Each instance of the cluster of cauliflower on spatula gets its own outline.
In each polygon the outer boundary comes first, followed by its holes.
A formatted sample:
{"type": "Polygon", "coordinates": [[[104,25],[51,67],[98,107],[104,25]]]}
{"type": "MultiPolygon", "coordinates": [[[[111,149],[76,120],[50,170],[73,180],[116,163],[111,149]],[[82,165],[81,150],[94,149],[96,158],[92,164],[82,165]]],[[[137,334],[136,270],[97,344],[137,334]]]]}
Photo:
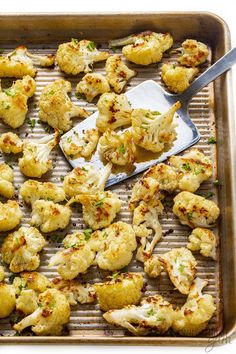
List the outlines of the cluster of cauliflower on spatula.
{"type": "MultiPolygon", "coordinates": [[[[36,88],[35,76],[37,72],[34,63],[43,67],[52,67],[55,58],[59,67],[64,73],[72,75],[86,73],[76,87],[76,92],[90,102],[99,94],[97,126],[84,132],[83,136],[76,135],[68,140],[63,140],[63,148],[70,158],[91,157],[99,141],[100,153],[107,164],[98,172],[90,162],[75,168],[64,177],[63,186],[39,180],[53,167],[50,154],[59,142],[61,132],[65,132],[72,128],[72,117],[87,118],[88,112],[72,102],[68,95],[71,91],[71,83],[63,79],[56,80],[43,88],[39,102],[39,119],[55,129],[55,133],[36,140],[22,139],[12,131],[0,135],[0,148],[3,154],[19,154],[19,169],[26,178],[19,191],[20,198],[32,209],[29,226],[20,226],[23,215],[19,204],[14,198],[14,176],[12,168],[5,163],[0,164],[0,195],[8,200],[0,204],[0,232],[12,232],[5,236],[1,249],[1,260],[15,276],[12,284],[5,280],[5,269],[0,265],[0,318],[8,317],[15,309],[22,319],[12,327],[19,333],[29,326],[36,335],[60,335],[70,319],[71,306],[93,302],[97,300],[107,322],[125,328],[135,335],[162,334],[172,328],[176,333],[187,336],[196,335],[205,329],[216,308],[212,296],[201,292],[208,282],[196,276],[197,261],[192,253],[199,251],[202,256],[216,259],[217,238],[210,229],[214,227],[220,212],[218,206],[214,202],[194,193],[212,174],[212,162],[200,150],[192,149],[181,156],[171,156],[166,164],[160,163],[148,169],[134,185],[128,207],[133,216],[132,224],[116,219],[122,208],[122,202],[117,193],[104,190],[113,165],[131,165],[135,162],[137,146],[152,152],[161,152],[176,139],[176,133],[173,118],[180,105],[178,101],[165,113],[141,109],[132,109],[123,91],[128,81],[138,73],[127,66],[120,55],[97,50],[93,41],[72,39],[70,42],[59,45],[56,55],[38,56],[32,54],[23,46],[0,58],[0,77],[12,77],[18,79],[7,89],[0,91],[0,117],[4,123],[14,129],[23,125],[28,111],[27,100],[34,95],[36,88]],[[192,230],[186,247],[174,248],[163,254],[153,254],[156,245],[162,238],[161,216],[164,211],[163,198],[175,194],[173,212],[183,225],[188,225],[192,230]],[[86,228],[67,234],[62,243],[64,247],[49,258],[48,268],[56,266],[59,276],[51,280],[37,271],[40,265],[40,253],[47,244],[45,234],[65,229],[70,224],[73,204],[80,204],[86,228]],[[119,271],[130,264],[135,252],[137,260],[143,263],[144,271],[150,278],[158,278],[164,270],[176,289],[187,297],[183,307],[175,307],[159,294],[143,297],[144,279],[141,273],[119,271]],[[77,277],[87,272],[92,265],[111,273],[104,282],[92,284],[79,282],[77,277]],[[91,72],[94,62],[105,61],[106,76],[91,72]],[[118,134],[116,129],[131,125],[131,129],[118,134]]],[[[122,53],[128,61],[144,66],[160,62],[164,53],[173,45],[173,36],[149,31],[110,42],[110,46],[123,46],[122,53]]],[[[165,64],[162,69],[162,79],[173,92],[182,92],[197,73],[196,67],[207,59],[208,49],[204,44],[193,40],[186,40],[182,45],[179,62],[182,66],[171,67],[165,64]]]]}

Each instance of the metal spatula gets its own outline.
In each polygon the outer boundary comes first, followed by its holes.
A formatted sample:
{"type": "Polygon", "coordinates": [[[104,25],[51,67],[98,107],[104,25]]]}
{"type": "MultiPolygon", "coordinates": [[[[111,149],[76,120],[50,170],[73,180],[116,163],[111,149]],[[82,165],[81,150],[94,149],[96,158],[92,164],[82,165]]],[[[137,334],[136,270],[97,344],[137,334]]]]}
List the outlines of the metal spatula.
{"type": "MultiPolygon", "coordinates": [[[[200,140],[200,135],[196,127],[191,120],[188,111],[188,107],[192,97],[200,90],[230,68],[236,61],[236,48],[234,48],[226,54],[196,79],[184,93],[180,94],[171,94],[164,91],[162,87],[152,80],[145,81],[139,85],[125,93],[133,108],[140,108],[149,109],[155,111],[165,112],[177,101],[181,101],[181,107],[178,111],[178,115],[175,115],[174,120],[178,125],[176,129],[177,133],[177,138],[174,142],[172,148],[158,156],[145,151],[144,156],[135,163],[131,171],[119,169],[115,170],[110,176],[107,182],[106,187],[110,186],[137,174],[145,170],[156,163],[164,161],[170,156],[178,153],[188,148],[200,140]]],[[[85,120],[77,125],[63,136],[62,139],[66,139],[76,132],[82,135],[84,130],[90,129],[96,127],[96,120],[98,113],[97,111],[85,120]]],[[[97,149],[90,161],[98,170],[104,166],[101,160],[97,149]]],[[[83,158],[71,160],[65,155],[69,162],[73,168],[84,165],[89,162],[83,158]]],[[[60,145],[63,152],[62,143],[60,145]]]]}

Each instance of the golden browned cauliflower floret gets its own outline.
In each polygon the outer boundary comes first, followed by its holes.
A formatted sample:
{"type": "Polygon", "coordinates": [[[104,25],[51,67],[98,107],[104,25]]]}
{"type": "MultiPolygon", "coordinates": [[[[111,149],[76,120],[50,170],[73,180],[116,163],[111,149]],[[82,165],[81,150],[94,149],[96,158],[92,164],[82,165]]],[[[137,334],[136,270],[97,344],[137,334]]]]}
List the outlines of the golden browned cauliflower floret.
{"type": "Polygon", "coordinates": [[[216,260],[216,250],[217,242],[215,234],[210,230],[205,228],[199,228],[201,227],[193,229],[191,234],[188,238],[188,242],[189,241],[186,247],[192,251],[200,251],[201,255],[205,256],[206,257],[210,257],[214,260],[216,260]]]}
{"type": "Polygon", "coordinates": [[[88,283],[80,283],[76,280],[68,280],[62,279],[58,277],[52,280],[53,286],[65,295],[67,299],[71,306],[75,305],[78,303],[82,304],[91,303],[95,301],[96,297],[94,286],[88,283]]]}
{"type": "Polygon", "coordinates": [[[172,36],[168,33],[163,34],[149,31],[145,31],[136,35],[131,35],[127,37],[120,39],[110,41],[110,46],[124,46],[122,52],[126,58],[130,61],[140,65],[147,65],[161,61],[164,52],[170,48],[173,44],[173,40],[172,36]]]}
{"type": "Polygon", "coordinates": [[[176,130],[175,132],[176,125],[173,121],[174,115],[181,106],[180,102],[178,101],[166,112],[160,115],[160,112],[152,111],[145,109],[134,109],[131,116],[132,124],[132,130],[131,130],[134,140],[135,144],[147,150],[154,152],[159,152],[163,151],[166,146],[171,144],[176,138],[176,130]]]}
{"type": "Polygon", "coordinates": [[[39,199],[50,200],[56,203],[63,201],[65,198],[65,193],[63,189],[55,184],[50,182],[41,182],[34,180],[29,179],[23,183],[20,189],[20,194],[24,201],[28,204],[32,204],[37,200],[39,199]]]}
{"type": "Polygon", "coordinates": [[[183,294],[189,294],[190,289],[193,281],[196,275],[196,267],[197,263],[191,252],[187,248],[181,247],[183,248],[175,248],[159,257],[159,260],[166,271],[175,287],[183,294]]]}
{"type": "Polygon", "coordinates": [[[3,282],[0,282],[0,318],[4,318],[9,316],[14,309],[16,304],[15,293],[14,289],[12,285],[9,285],[3,282]]]}
{"type": "Polygon", "coordinates": [[[12,198],[14,194],[13,178],[14,178],[13,174],[13,170],[11,167],[4,163],[0,163],[0,195],[1,195],[7,198],[12,198]]]}
{"type": "Polygon", "coordinates": [[[38,268],[40,264],[40,258],[38,253],[42,250],[46,243],[44,238],[36,228],[32,227],[21,227],[16,231],[8,235],[4,240],[2,247],[2,258],[5,263],[8,264],[11,271],[16,273],[21,272],[25,270],[30,271],[34,270],[38,268]]]}
{"type": "Polygon", "coordinates": [[[153,278],[157,278],[161,273],[163,268],[158,256],[154,255],[153,255],[146,260],[145,259],[144,266],[144,270],[148,275],[149,277],[153,278]]]}
{"type": "Polygon", "coordinates": [[[99,191],[103,191],[105,187],[106,182],[111,172],[112,164],[108,163],[104,168],[99,170],[99,171],[94,168],[92,164],[86,164],[82,167],[78,167],[72,170],[69,174],[64,177],[63,187],[66,194],[71,197],[82,194],[86,194],[93,193],[99,191]]]}
{"type": "Polygon", "coordinates": [[[88,268],[92,265],[95,257],[95,251],[91,249],[90,245],[88,243],[88,239],[91,237],[92,229],[90,233],[89,229],[86,231],[85,229],[84,233],[80,232],[75,233],[67,235],[63,241],[64,249],[59,251],[54,255],[52,257],[49,262],[49,267],[58,265],[57,270],[60,275],[62,279],[66,279],[70,280],[78,276],[78,274],[86,272],[88,268]]]}
{"type": "Polygon", "coordinates": [[[216,309],[214,302],[214,298],[209,294],[202,294],[202,289],[206,286],[208,282],[199,278],[196,278],[191,286],[190,291],[185,304],[181,308],[176,310],[172,326],[173,330],[181,335],[186,336],[194,336],[198,335],[201,331],[205,329],[209,321],[213,315],[216,309]]]}
{"type": "Polygon", "coordinates": [[[131,165],[135,162],[136,154],[136,148],[130,131],[126,131],[120,134],[119,134],[109,128],[102,136],[99,141],[100,153],[105,160],[114,164],[122,166],[127,165],[131,165]]]}
{"type": "Polygon", "coordinates": [[[9,132],[2,134],[0,137],[0,149],[3,153],[8,154],[12,153],[15,154],[22,152],[23,148],[23,141],[15,134],[11,132],[9,132]]]}
{"type": "Polygon", "coordinates": [[[123,126],[130,125],[131,123],[131,113],[132,111],[131,106],[127,98],[123,93],[119,95],[113,92],[109,93],[104,93],[100,98],[97,105],[98,110],[99,114],[96,120],[96,125],[100,132],[105,132],[109,128],[113,130],[123,126]]]}
{"type": "Polygon", "coordinates": [[[173,213],[178,217],[182,225],[187,225],[192,228],[199,227],[211,228],[215,225],[216,221],[219,217],[220,211],[218,207],[214,202],[203,197],[186,191],[185,191],[176,195],[174,199],[173,213]]]}
{"type": "Polygon", "coordinates": [[[35,92],[36,88],[36,84],[33,78],[29,76],[24,76],[22,80],[18,80],[14,82],[12,86],[4,91],[2,91],[0,84],[0,119],[2,119],[4,123],[15,129],[21,126],[24,122],[28,111],[27,100],[32,97],[35,92]]]}
{"type": "Polygon", "coordinates": [[[154,179],[150,177],[144,177],[135,183],[132,189],[132,192],[130,200],[129,205],[130,210],[134,210],[139,204],[141,201],[146,202],[148,202],[154,198],[154,196],[158,196],[159,194],[159,183],[154,179]]]}
{"type": "Polygon", "coordinates": [[[143,299],[140,306],[130,305],[127,306],[122,309],[110,310],[102,316],[111,324],[121,326],[127,329],[135,335],[147,335],[148,333],[161,334],[165,333],[172,325],[174,317],[174,311],[172,306],[169,302],[164,300],[161,295],[153,295],[155,296],[150,296],[143,299]]]}
{"type": "Polygon", "coordinates": [[[109,57],[106,62],[106,73],[108,81],[110,85],[117,94],[121,93],[124,88],[129,80],[137,74],[137,72],[128,68],[122,60],[120,55],[116,54],[109,57]]]}
{"type": "Polygon", "coordinates": [[[181,156],[173,156],[169,158],[169,163],[177,169],[178,173],[178,188],[185,191],[194,192],[199,188],[202,182],[208,179],[212,176],[212,163],[209,158],[202,153],[202,152],[197,149],[192,149],[185,153],[181,156]]]}
{"type": "Polygon", "coordinates": [[[196,68],[187,68],[182,66],[178,66],[174,64],[163,64],[162,69],[162,71],[161,75],[162,79],[170,91],[176,93],[181,93],[187,89],[190,85],[190,84],[198,73],[200,71],[196,68]]]}
{"type": "Polygon", "coordinates": [[[158,182],[160,190],[166,191],[170,193],[172,193],[178,186],[178,174],[175,168],[166,164],[162,163],[158,163],[157,165],[152,166],[143,174],[142,179],[147,178],[152,178],[158,182]]]}
{"type": "Polygon", "coordinates": [[[46,122],[52,127],[63,131],[68,131],[72,127],[72,123],[71,118],[76,117],[86,118],[89,114],[82,108],[73,104],[68,95],[68,92],[71,92],[71,82],[60,79],[44,87],[41,94],[39,104],[39,117],[41,121],[46,122]]]}
{"type": "Polygon", "coordinates": [[[92,128],[92,129],[85,130],[81,136],[78,132],[74,131],[73,134],[68,137],[62,138],[62,147],[64,152],[67,156],[68,158],[72,159],[76,159],[80,157],[89,158],[93,153],[96,148],[99,138],[99,132],[97,128],[92,128]]]}
{"type": "Polygon", "coordinates": [[[92,102],[95,97],[102,94],[110,91],[110,86],[108,81],[106,77],[101,74],[97,73],[87,73],[77,85],[76,88],[76,92],[85,96],[88,102],[92,102]]]}
{"type": "Polygon", "coordinates": [[[34,141],[25,140],[23,144],[23,157],[19,159],[19,164],[20,170],[24,175],[28,177],[32,177],[41,178],[43,174],[49,171],[52,167],[52,162],[49,158],[51,151],[58,143],[59,139],[59,132],[58,131],[52,136],[48,136],[41,139],[36,142],[34,141]]]}
{"type": "Polygon", "coordinates": [[[5,204],[0,202],[0,232],[8,231],[14,229],[20,222],[23,215],[18,203],[17,202],[12,200],[8,200],[5,204]]]}
{"type": "Polygon", "coordinates": [[[96,294],[100,308],[104,311],[107,311],[111,309],[119,309],[125,306],[130,305],[134,305],[138,304],[142,295],[142,289],[144,284],[142,274],[138,273],[115,273],[104,282],[102,283],[96,283],[94,287],[95,287],[96,294]]]}
{"type": "Polygon", "coordinates": [[[16,302],[16,310],[22,314],[26,316],[32,313],[37,309],[38,305],[38,297],[34,290],[30,289],[25,289],[27,290],[22,290],[19,296],[17,297],[16,302]]]}
{"type": "Polygon", "coordinates": [[[1,266],[0,267],[0,282],[2,282],[4,280],[5,276],[4,268],[1,266]]]}
{"type": "Polygon", "coordinates": [[[191,67],[195,67],[203,63],[207,60],[209,53],[208,47],[204,43],[194,40],[190,39],[186,39],[182,44],[181,51],[182,51],[181,55],[178,59],[179,63],[186,66],[191,67]]]}
{"type": "Polygon", "coordinates": [[[154,199],[148,203],[141,201],[138,207],[135,208],[133,214],[133,228],[137,237],[139,238],[141,246],[138,249],[136,258],[140,261],[143,262],[150,257],[157,242],[161,239],[162,233],[162,228],[158,219],[160,214],[162,214],[163,210],[163,206],[160,200],[154,199]]]}
{"type": "Polygon", "coordinates": [[[95,46],[94,42],[87,40],[83,40],[79,41],[76,39],[72,38],[71,42],[64,43],[59,46],[56,55],[56,60],[61,70],[68,74],[76,75],[82,72],[87,73],[92,71],[92,66],[94,62],[104,61],[109,57],[109,53],[107,52],[98,51],[95,46]]]}
{"type": "Polygon", "coordinates": [[[31,225],[39,227],[41,231],[46,233],[58,230],[59,229],[65,229],[69,223],[72,213],[70,207],[68,206],[58,204],[51,201],[40,200],[36,200],[32,206],[31,221],[31,225]]]}
{"type": "Polygon", "coordinates": [[[70,307],[69,303],[66,298],[61,292],[56,289],[49,289],[39,295],[39,305],[37,309],[31,314],[23,319],[18,323],[14,325],[14,329],[18,331],[22,331],[26,327],[32,326],[32,331],[37,335],[60,335],[63,329],[63,325],[69,322],[70,314],[70,307]]]}
{"type": "Polygon", "coordinates": [[[29,53],[26,47],[22,46],[19,46],[12,52],[0,57],[0,77],[12,77],[21,78],[25,75],[29,75],[33,77],[36,75],[37,71],[33,65],[34,63],[44,67],[51,66],[54,64],[54,56],[50,54],[45,56],[35,55],[29,53]]]}
{"type": "Polygon", "coordinates": [[[52,284],[48,278],[42,274],[37,272],[30,272],[24,271],[19,274],[14,278],[13,285],[16,295],[18,296],[21,294],[22,290],[27,290],[29,289],[34,291],[37,295],[52,287],[52,284]]]}

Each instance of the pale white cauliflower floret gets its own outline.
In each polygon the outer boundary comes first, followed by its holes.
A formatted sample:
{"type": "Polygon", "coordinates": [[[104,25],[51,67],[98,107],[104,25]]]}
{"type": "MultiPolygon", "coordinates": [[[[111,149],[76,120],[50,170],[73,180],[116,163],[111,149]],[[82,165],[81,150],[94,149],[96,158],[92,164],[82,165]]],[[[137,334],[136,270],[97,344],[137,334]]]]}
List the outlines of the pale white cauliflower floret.
{"type": "Polygon", "coordinates": [[[43,174],[49,171],[52,167],[52,160],[49,159],[50,152],[57,144],[59,140],[59,133],[58,131],[52,136],[48,136],[41,139],[36,142],[27,140],[24,141],[23,146],[23,157],[19,159],[19,164],[20,170],[24,175],[28,177],[32,177],[41,178],[43,174]]]}
{"type": "Polygon", "coordinates": [[[88,72],[92,71],[92,66],[94,62],[104,61],[109,57],[109,53],[100,51],[96,49],[94,42],[87,40],[83,40],[79,41],[76,39],[72,38],[71,42],[64,43],[59,46],[56,55],[56,60],[61,70],[68,74],[76,75],[82,72],[88,73],[88,72]]]}
{"type": "Polygon", "coordinates": [[[88,102],[92,102],[95,97],[102,94],[110,91],[110,86],[106,77],[101,74],[97,73],[87,73],[77,85],[76,88],[76,92],[79,94],[83,94],[88,102]]]}
{"type": "Polygon", "coordinates": [[[137,74],[136,71],[129,69],[122,60],[120,55],[116,54],[109,57],[106,62],[106,73],[108,81],[111,87],[113,87],[114,91],[119,94],[120,93],[121,93],[124,88],[129,80],[137,74]]]}
{"type": "Polygon", "coordinates": [[[15,134],[11,132],[9,132],[2,134],[0,137],[0,149],[3,153],[8,154],[12,153],[15,154],[22,152],[23,146],[23,141],[15,134]]]}
{"type": "Polygon", "coordinates": [[[9,316],[14,309],[16,304],[15,293],[14,289],[12,285],[9,285],[3,282],[0,282],[0,318],[4,318],[9,316]]]}
{"type": "Polygon", "coordinates": [[[141,201],[148,202],[153,199],[154,196],[158,196],[159,190],[159,183],[154,179],[150,177],[146,177],[148,178],[142,178],[134,184],[133,189],[132,187],[132,192],[130,200],[129,205],[130,210],[134,210],[139,204],[141,201]]]}
{"type": "Polygon", "coordinates": [[[0,85],[0,119],[2,119],[4,123],[15,129],[21,126],[24,122],[28,111],[27,100],[32,97],[35,92],[36,88],[36,84],[33,78],[29,76],[24,76],[22,80],[18,80],[13,83],[11,87],[3,91],[0,85]]]}
{"type": "Polygon", "coordinates": [[[69,322],[70,314],[70,306],[65,296],[59,291],[55,289],[49,289],[39,295],[39,306],[33,313],[26,317],[22,319],[19,323],[15,324],[13,328],[18,331],[22,331],[26,327],[32,326],[32,331],[37,335],[60,335],[63,329],[63,325],[69,322]]]}
{"type": "Polygon", "coordinates": [[[213,315],[216,309],[214,302],[214,298],[208,294],[202,294],[202,289],[206,286],[208,282],[199,278],[196,278],[191,286],[190,291],[185,304],[181,308],[176,310],[172,326],[174,331],[184,336],[194,336],[198,335],[201,331],[205,329],[209,321],[213,315]]]}
{"type": "Polygon", "coordinates": [[[99,151],[103,158],[107,161],[122,166],[127,165],[131,165],[135,162],[136,154],[136,148],[130,131],[126,131],[120,134],[119,134],[112,130],[108,129],[102,136],[99,141],[99,151]]]}
{"type": "Polygon", "coordinates": [[[51,201],[40,200],[36,200],[32,206],[31,221],[31,225],[39,227],[41,231],[46,233],[58,230],[59,229],[65,229],[69,223],[72,213],[70,207],[68,206],[58,204],[51,201]]]}
{"type": "Polygon", "coordinates": [[[207,60],[209,53],[208,47],[204,43],[194,40],[190,39],[186,39],[182,44],[181,51],[182,51],[181,55],[178,59],[179,63],[183,65],[190,67],[195,67],[203,63],[207,60]]]}
{"type": "Polygon", "coordinates": [[[202,153],[202,152],[197,149],[192,149],[180,156],[173,156],[169,158],[169,163],[177,169],[178,173],[178,188],[185,191],[194,192],[199,188],[202,182],[208,179],[212,176],[212,163],[209,158],[202,153]]]}
{"type": "Polygon", "coordinates": [[[1,195],[7,198],[12,198],[14,194],[13,178],[14,178],[13,174],[13,170],[11,167],[4,163],[0,163],[0,195],[1,195]]]}
{"type": "Polygon", "coordinates": [[[160,190],[167,191],[167,192],[172,193],[178,186],[178,174],[175,168],[174,168],[163,163],[157,163],[159,164],[150,167],[143,175],[142,179],[147,178],[152,178],[158,182],[160,190]]]}
{"type": "Polygon", "coordinates": [[[135,144],[147,150],[154,152],[159,152],[163,151],[166,146],[171,144],[176,138],[176,133],[175,129],[176,125],[173,121],[174,115],[181,106],[180,102],[178,101],[166,112],[160,115],[160,112],[152,111],[145,109],[133,109],[131,117],[132,123],[132,127],[131,131],[134,139],[135,144]]]}
{"type": "Polygon", "coordinates": [[[168,33],[163,34],[149,31],[145,31],[136,35],[131,35],[127,37],[120,39],[110,41],[110,46],[124,46],[122,52],[126,58],[130,61],[140,65],[147,65],[161,61],[164,52],[170,48],[173,44],[173,40],[172,36],[168,33]]]}
{"type": "Polygon", "coordinates": [[[213,201],[205,199],[204,197],[185,191],[176,195],[174,199],[173,213],[179,218],[181,224],[190,226],[191,228],[200,227],[210,228],[214,226],[219,216],[220,212],[219,208],[213,201]]]}
{"type": "Polygon", "coordinates": [[[163,299],[161,295],[155,295],[144,298],[141,302],[140,306],[131,305],[127,306],[122,309],[114,310],[110,310],[102,316],[111,324],[121,326],[127,329],[135,335],[147,335],[148,333],[161,334],[165,333],[172,325],[174,317],[174,311],[172,305],[168,302],[163,299]]]}
{"type": "Polygon", "coordinates": [[[192,283],[196,275],[196,267],[197,263],[191,252],[187,248],[181,247],[183,248],[175,248],[159,257],[159,260],[166,271],[175,287],[183,294],[189,294],[192,283]]]}
{"type": "Polygon", "coordinates": [[[178,66],[174,64],[163,64],[162,69],[161,75],[162,79],[170,91],[176,93],[181,93],[187,89],[190,85],[196,75],[198,74],[199,70],[196,68],[187,68],[182,66],[178,66]]]}
{"type": "Polygon", "coordinates": [[[2,247],[2,257],[4,262],[9,265],[10,270],[17,273],[26,270],[30,271],[34,270],[38,268],[40,264],[40,258],[38,253],[42,250],[46,243],[44,238],[36,228],[32,227],[21,227],[16,231],[8,235],[4,240],[2,247]]]}
{"type": "Polygon", "coordinates": [[[14,229],[20,222],[23,215],[21,210],[17,202],[12,200],[9,200],[4,204],[0,202],[0,232],[7,231],[14,229]]]}
{"type": "Polygon", "coordinates": [[[154,255],[151,256],[151,257],[147,259],[144,263],[144,270],[148,275],[149,277],[153,278],[157,278],[161,273],[163,268],[158,256],[154,255]]]}
{"type": "Polygon", "coordinates": [[[86,130],[82,134],[75,131],[74,130],[73,134],[68,137],[62,138],[62,147],[64,152],[67,156],[68,158],[72,159],[76,159],[80,157],[89,158],[93,153],[96,148],[99,138],[99,132],[97,128],[94,128],[86,130]]]}
{"type": "Polygon", "coordinates": [[[107,311],[111,309],[119,309],[125,306],[130,305],[134,305],[138,304],[142,295],[142,289],[144,284],[142,274],[138,273],[115,273],[104,282],[95,284],[95,289],[98,302],[100,307],[103,311],[107,311]]]}
{"type": "Polygon", "coordinates": [[[216,250],[217,242],[215,234],[210,230],[205,228],[199,228],[201,227],[193,229],[191,234],[188,238],[188,242],[189,241],[186,247],[192,251],[200,251],[201,255],[205,256],[206,257],[210,257],[215,260],[216,260],[216,250]]]}
{"type": "Polygon", "coordinates": [[[33,65],[33,59],[36,64],[42,66],[52,66],[54,63],[54,56],[50,54],[45,56],[35,55],[29,53],[26,47],[22,46],[19,46],[12,52],[0,57],[0,77],[12,77],[21,78],[25,75],[29,75],[33,77],[36,75],[37,71],[33,65]]]}
{"type": "Polygon", "coordinates": [[[100,132],[105,132],[109,128],[113,130],[123,126],[130,125],[131,123],[131,113],[132,111],[131,106],[127,98],[123,93],[119,95],[113,92],[111,93],[104,93],[100,98],[97,105],[98,110],[99,114],[96,120],[96,125],[100,132]]]}
{"type": "Polygon", "coordinates": [[[41,182],[34,180],[29,179],[23,183],[20,189],[20,195],[27,204],[32,204],[37,200],[39,199],[50,200],[56,203],[59,202],[63,201],[65,198],[65,193],[63,189],[55,184],[50,182],[41,182]]]}
{"type": "Polygon", "coordinates": [[[78,167],[72,170],[69,174],[65,176],[63,183],[63,187],[66,194],[71,197],[82,194],[86,194],[93,193],[99,191],[103,191],[105,187],[106,182],[111,172],[112,164],[108,163],[104,168],[99,170],[99,171],[94,168],[92,164],[86,164],[82,167],[78,167]]]}
{"type": "Polygon", "coordinates": [[[44,87],[41,94],[39,104],[39,117],[41,121],[46,122],[52,127],[63,131],[68,131],[72,127],[72,123],[71,118],[76,117],[86,118],[89,114],[82,108],[73,104],[68,95],[68,92],[71,92],[71,82],[60,79],[44,87]]]}

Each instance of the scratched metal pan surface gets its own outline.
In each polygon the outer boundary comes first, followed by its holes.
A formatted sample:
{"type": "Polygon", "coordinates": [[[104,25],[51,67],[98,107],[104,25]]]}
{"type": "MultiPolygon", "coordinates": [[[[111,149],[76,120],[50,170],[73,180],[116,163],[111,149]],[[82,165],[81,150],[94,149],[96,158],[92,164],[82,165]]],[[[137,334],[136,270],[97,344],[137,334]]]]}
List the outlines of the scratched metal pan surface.
{"type": "MultiPolygon", "coordinates": [[[[236,297],[235,284],[235,172],[235,129],[231,98],[230,73],[228,73],[206,87],[194,97],[190,105],[190,115],[202,138],[196,145],[212,158],[214,165],[214,173],[212,178],[201,186],[200,193],[207,195],[214,193],[212,199],[218,203],[221,209],[221,216],[215,231],[219,241],[217,261],[209,261],[196,253],[196,258],[198,262],[197,273],[200,277],[209,281],[205,291],[214,295],[217,309],[205,331],[195,338],[185,338],[168,333],[164,336],[135,337],[120,328],[110,326],[103,319],[98,304],[79,305],[72,308],[70,321],[63,336],[57,337],[16,336],[11,326],[13,315],[8,318],[0,320],[0,343],[77,343],[183,345],[199,345],[212,346],[218,343],[222,343],[233,336],[235,332],[236,297]],[[211,145],[206,142],[210,136],[216,136],[217,144],[211,145]],[[215,187],[212,182],[217,178],[220,182],[220,187],[215,187]]],[[[114,14],[33,14],[26,15],[8,14],[0,16],[0,46],[6,53],[23,43],[36,53],[48,53],[55,52],[58,44],[74,38],[87,38],[95,41],[102,48],[108,51],[107,44],[108,40],[148,29],[163,32],[169,31],[173,34],[176,47],[186,38],[195,38],[206,42],[211,50],[211,57],[201,70],[205,69],[230,49],[230,40],[227,26],[220,18],[208,13],[146,13],[114,14]]],[[[85,108],[92,113],[96,110],[95,104],[88,103],[75,97],[75,86],[82,76],[70,77],[64,75],[56,65],[54,69],[39,69],[36,77],[37,91],[29,103],[28,121],[35,119],[37,123],[33,129],[27,122],[17,132],[23,138],[37,139],[48,134],[38,119],[38,100],[44,86],[60,77],[67,79],[72,83],[73,89],[71,97],[72,101],[85,108]]],[[[163,239],[156,245],[155,254],[161,254],[175,247],[186,246],[189,228],[181,225],[174,217],[171,208],[171,201],[166,200],[165,209],[161,222],[163,226],[163,239]]],[[[47,268],[49,258],[62,246],[60,241],[66,233],[81,229],[85,226],[78,210],[73,210],[72,221],[67,229],[47,236],[48,243],[42,253],[40,271],[51,279],[57,275],[56,269],[47,268]]],[[[127,270],[142,272],[147,284],[144,295],[159,293],[176,306],[184,303],[185,297],[175,290],[167,276],[163,273],[159,280],[148,279],[144,273],[142,265],[134,258],[127,270]]],[[[72,169],[59,147],[52,154],[54,169],[45,176],[44,180],[51,181],[61,185],[62,177],[72,169]]],[[[135,176],[110,188],[120,196],[123,202],[119,219],[131,223],[131,215],[127,206],[132,186],[139,176],[135,176]]],[[[146,80],[150,79],[160,83],[160,64],[143,67],[128,64],[138,71],[138,75],[130,81],[127,91],[146,80]]],[[[9,161],[9,157],[1,156],[1,161],[7,160],[13,165],[16,196],[20,186],[25,179],[20,172],[15,157],[9,161]]],[[[102,280],[106,274],[94,267],[79,279],[93,283],[102,280]]],[[[28,225],[30,220],[30,210],[19,200],[24,216],[21,225],[28,225]]],[[[95,66],[94,71],[104,73],[104,62],[95,66]]],[[[0,133],[10,130],[0,123],[0,133]]],[[[166,54],[162,62],[174,59],[166,54]]],[[[3,80],[3,85],[9,85],[8,80],[3,80]]],[[[11,273],[7,272],[7,279],[11,273]]]]}

